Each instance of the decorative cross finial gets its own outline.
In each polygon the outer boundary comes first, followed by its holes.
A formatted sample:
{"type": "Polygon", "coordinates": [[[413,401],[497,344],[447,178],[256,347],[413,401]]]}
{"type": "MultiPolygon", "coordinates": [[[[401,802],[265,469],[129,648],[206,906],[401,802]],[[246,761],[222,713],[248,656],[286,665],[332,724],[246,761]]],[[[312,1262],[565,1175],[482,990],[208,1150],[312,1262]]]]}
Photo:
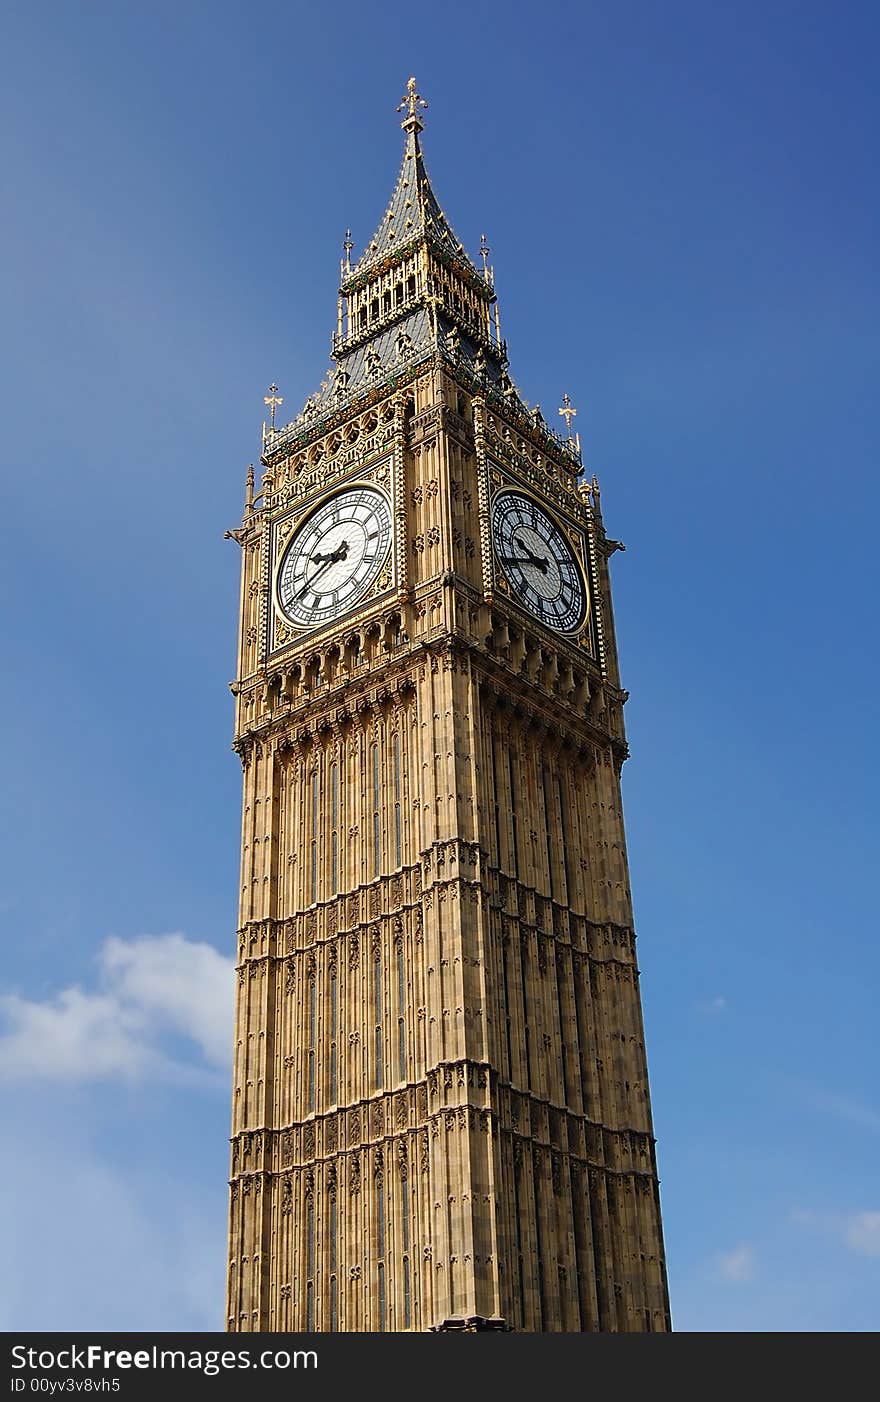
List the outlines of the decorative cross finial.
{"type": "Polygon", "coordinates": [[[275,422],[276,408],[284,402],[282,397],[278,395],[278,386],[273,382],[270,386],[266,396],[264,396],[264,403],[270,408],[270,428],[273,433],[275,430],[275,422]]]}
{"type": "Polygon", "coordinates": [[[567,429],[567,435],[570,440],[572,436],[571,429],[571,419],[577,415],[577,409],[573,407],[570,398],[566,392],[563,396],[562,407],[558,409],[559,414],[565,418],[567,429]]]}
{"type": "Polygon", "coordinates": [[[488,257],[491,251],[487,241],[486,234],[482,232],[481,236],[480,253],[482,257],[484,278],[489,281],[488,257]]]}
{"type": "Polygon", "coordinates": [[[354,246],[351,234],[351,230],[347,228],[343,245],[343,251],[345,256],[344,261],[344,269],[347,273],[351,271],[351,263],[350,258],[351,252],[354,246]]]}
{"type": "Polygon", "coordinates": [[[423,129],[423,124],[418,114],[418,106],[427,109],[428,104],[417,91],[415,77],[409,77],[406,93],[397,108],[398,113],[406,109],[406,114],[401,124],[402,129],[407,132],[417,133],[423,129]]]}

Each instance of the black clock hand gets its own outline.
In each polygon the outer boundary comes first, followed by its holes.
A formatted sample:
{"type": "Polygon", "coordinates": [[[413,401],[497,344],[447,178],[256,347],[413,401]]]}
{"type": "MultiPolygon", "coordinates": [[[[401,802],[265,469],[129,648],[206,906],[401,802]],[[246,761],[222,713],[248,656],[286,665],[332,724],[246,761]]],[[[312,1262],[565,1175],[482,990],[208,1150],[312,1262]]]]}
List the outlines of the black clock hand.
{"type": "Polygon", "coordinates": [[[525,560],[519,560],[515,557],[507,557],[508,561],[522,563],[529,563],[540,569],[542,573],[546,574],[549,567],[549,559],[545,557],[538,557],[532,553],[520,538],[515,537],[515,543],[519,548],[525,552],[525,560]]]}
{"type": "Polygon", "coordinates": [[[297,600],[303,598],[312,586],[316,578],[331,564],[346,558],[348,549],[347,542],[343,541],[338,549],[325,557],[320,557],[324,560],[296,596],[297,600]]]}
{"type": "Polygon", "coordinates": [[[530,562],[534,563],[540,568],[546,567],[549,563],[547,557],[537,557],[531,552],[525,542],[519,537],[514,537],[514,542],[529,558],[530,562]]]}
{"type": "Polygon", "coordinates": [[[547,568],[546,562],[538,559],[530,555],[524,557],[520,556],[500,556],[502,563],[508,563],[529,564],[534,565],[545,573],[547,568]]]}
{"type": "Polygon", "coordinates": [[[327,563],[334,562],[344,557],[348,547],[347,542],[343,541],[335,551],[325,555],[320,552],[308,558],[310,562],[317,564],[323,562],[327,563]]]}

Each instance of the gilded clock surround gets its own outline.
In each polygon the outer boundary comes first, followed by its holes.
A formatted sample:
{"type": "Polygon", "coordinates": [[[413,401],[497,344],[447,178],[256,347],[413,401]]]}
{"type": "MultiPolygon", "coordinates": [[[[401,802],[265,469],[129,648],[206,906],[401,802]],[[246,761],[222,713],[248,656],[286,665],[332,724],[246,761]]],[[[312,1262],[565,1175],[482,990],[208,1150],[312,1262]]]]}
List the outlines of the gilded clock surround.
{"type": "Polygon", "coordinates": [[[666,1330],[669,1313],[619,782],[626,750],[607,561],[619,544],[605,535],[596,479],[586,484],[576,441],[556,435],[511,381],[484,240],[482,273],[469,261],[432,193],[419,144],[421,100],[412,81],[402,105],[405,148],[401,174],[378,232],[354,267],[346,236],[332,371],[293,422],[276,428],[277,387],[271,387],[260,496],[249,486],[241,529],[242,589],[235,742],[244,776],[227,1319],[228,1330],[666,1330]],[[348,614],[308,633],[291,628],[278,611],[274,579],[287,539],[315,505],[350,482],[376,482],[390,498],[394,528],[389,574],[348,614]],[[505,486],[533,495],[566,533],[587,580],[590,611],[577,637],[553,632],[511,600],[491,547],[491,500],[505,486]]]}

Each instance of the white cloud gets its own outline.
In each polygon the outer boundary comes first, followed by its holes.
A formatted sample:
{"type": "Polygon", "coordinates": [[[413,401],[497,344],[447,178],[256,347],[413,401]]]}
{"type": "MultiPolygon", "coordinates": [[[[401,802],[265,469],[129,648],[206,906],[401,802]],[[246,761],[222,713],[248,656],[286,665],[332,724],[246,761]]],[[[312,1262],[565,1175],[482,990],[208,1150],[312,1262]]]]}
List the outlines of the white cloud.
{"type": "Polygon", "coordinates": [[[719,995],[710,999],[699,1001],[696,1005],[698,1011],[704,1014],[717,1014],[723,1012],[727,1007],[727,999],[719,995]]]}
{"type": "Polygon", "coordinates": [[[830,1212],[815,1212],[810,1210],[794,1209],[791,1214],[791,1220],[796,1223],[824,1229],[840,1239],[849,1249],[862,1255],[880,1257],[880,1210],[867,1210],[848,1215],[830,1212]]]}
{"type": "Polygon", "coordinates": [[[848,1218],[845,1227],[845,1239],[848,1246],[860,1254],[872,1256],[880,1256],[880,1211],[865,1211],[848,1218]]]}
{"type": "Polygon", "coordinates": [[[114,983],[121,999],[183,1032],[198,1044],[207,1060],[225,1067],[231,1055],[233,1024],[233,961],[222,957],[212,946],[187,940],[180,933],[156,937],[145,937],[128,942],[114,937],[107,940],[102,952],[102,963],[106,974],[114,983]]]}
{"type": "Polygon", "coordinates": [[[203,1065],[226,1068],[231,1054],[233,995],[233,963],[207,944],[191,941],[179,933],[124,940],[112,937],[105,942],[98,957],[98,986],[94,991],[71,985],[49,1001],[32,1001],[14,993],[0,997],[0,1074],[6,1079],[92,1080],[112,1077],[137,1078],[146,1073],[180,1075],[192,1070],[174,1059],[162,1042],[170,1034],[179,1034],[196,1045],[203,1065]]]}
{"type": "Polygon", "coordinates": [[[754,1274],[754,1249],[747,1245],[741,1245],[728,1252],[718,1254],[715,1258],[715,1264],[718,1275],[724,1280],[736,1284],[746,1283],[752,1279],[754,1274]]]}

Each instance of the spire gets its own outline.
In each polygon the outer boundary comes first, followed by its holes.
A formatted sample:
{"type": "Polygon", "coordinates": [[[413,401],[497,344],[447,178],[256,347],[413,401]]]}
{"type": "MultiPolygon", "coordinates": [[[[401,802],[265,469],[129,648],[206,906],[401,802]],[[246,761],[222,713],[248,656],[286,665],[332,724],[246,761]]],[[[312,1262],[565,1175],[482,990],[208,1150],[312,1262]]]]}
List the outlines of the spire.
{"type": "MultiPolygon", "coordinates": [[[[495,390],[508,405],[521,402],[507,371],[506,346],[501,339],[493,274],[485,235],[481,243],[482,272],[467,255],[434,195],[421,152],[422,111],[428,107],[411,77],[398,111],[403,113],[404,151],[400,171],[383,219],[356,263],[352,264],[352,236],[347,229],[343,243],[336,329],[331,340],[332,363],[319,387],[296,418],[277,433],[273,422],[264,433],[264,452],[274,456],[293,435],[311,433],[328,418],[339,415],[364,396],[376,397],[385,385],[395,385],[428,360],[444,357],[466,376],[474,377],[487,392],[495,390]]],[[[272,387],[266,400],[268,406],[277,391],[272,387]]]]}
{"type": "Polygon", "coordinates": [[[425,237],[441,251],[476,271],[463,246],[454,233],[434,193],[426,170],[418,136],[424,127],[418,110],[429,106],[417,91],[415,79],[410,77],[405,95],[397,110],[406,112],[401,126],[406,134],[405,150],[400,173],[385,214],[375,234],[351,272],[343,279],[343,288],[349,277],[358,277],[373,265],[390,256],[420,237],[425,237]]]}

